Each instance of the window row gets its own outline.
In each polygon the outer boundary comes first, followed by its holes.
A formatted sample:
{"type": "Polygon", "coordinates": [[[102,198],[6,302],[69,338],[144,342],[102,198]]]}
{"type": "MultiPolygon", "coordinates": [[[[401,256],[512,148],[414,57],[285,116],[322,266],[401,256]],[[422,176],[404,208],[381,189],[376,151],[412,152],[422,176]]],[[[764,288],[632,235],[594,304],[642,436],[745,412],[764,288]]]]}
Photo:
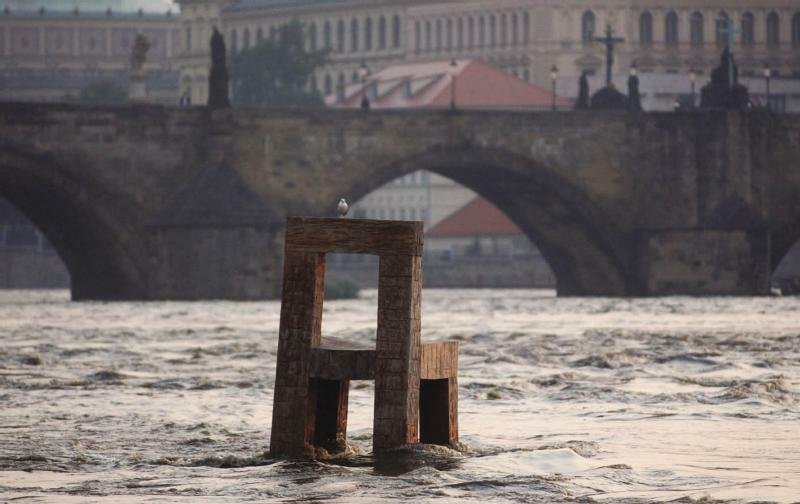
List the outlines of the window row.
{"type": "MultiPolygon", "coordinates": [[[[394,15],[391,19],[391,31],[388,19],[384,16],[380,16],[374,21],[372,17],[368,17],[362,21],[354,17],[349,23],[341,19],[335,22],[326,21],[319,27],[316,22],[311,22],[306,29],[307,47],[312,51],[327,49],[340,53],[351,52],[396,49],[401,47],[402,24],[399,15],[394,15]]],[[[249,28],[242,29],[241,40],[236,29],[232,29],[229,34],[229,40],[230,50],[235,53],[247,49],[263,40],[267,35],[270,40],[274,40],[278,32],[278,26],[269,27],[268,35],[260,26],[253,34],[249,28]]]]}
{"type": "MultiPolygon", "coordinates": [[[[748,11],[742,14],[739,27],[734,26],[729,15],[724,11],[720,11],[714,21],[716,46],[722,48],[731,40],[735,39],[737,35],[741,45],[746,46],[751,46],[755,45],[756,24],[754,15],[748,11]]],[[[692,47],[702,47],[705,43],[705,20],[703,14],[697,11],[691,14],[689,22],[689,41],[692,47]]],[[[675,11],[669,11],[664,18],[664,37],[663,42],[667,45],[677,46],[680,40],[679,17],[675,11]]],[[[773,47],[779,46],[782,39],[780,31],[780,17],[777,12],[773,11],[767,15],[765,23],[766,45],[773,47]]],[[[654,42],[653,31],[653,16],[648,10],[639,16],[639,40],[641,45],[650,45],[654,42]]],[[[581,33],[582,41],[586,43],[593,41],[595,37],[596,20],[595,15],[591,10],[586,10],[582,17],[581,33]]],[[[792,15],[790,40],[794,47],[800,47],[800,10],[792,15]]]]}
{"type": "Polygon", "coordinates": [[[368,208],[363,210],[366,218],[378,219],[401,220],[409,220],[413,221],[418,219],[424,221],[427,213],[425,209],[407,208],[409,209],[401,208],[397,209],[391,208],[387,209],[383,208],[368,208]]]}
{"type": "Polygon", "coordinates": [[[531,21],[529,12],[506,14],[508,13],[441,19],[433,21],[416,21],[414,25],[414,48],[416,52],[446,51],[468,49],[472,49],[476,47],[502,47],[522,45],[528,45],[530,41],[530,29],[531,21]]]}
{"type": "Polygon", "coordinates": [[[349,21],[349,34],[347,21],[339,19],[335,24],[329,21],[324,22],[320,31],[315,23],[311,23],[307,28],[308,45],[310,50],[327,49],[340,53],[347,53],[349,40],[349,52],[397,49],[401,47],[402,24],[399,16],[395,15],[391,17],[391,30],[386,16],[379,16],[375,22],[372,17],[368,17],[361,22],[358,18],[354,18],[349,21]]]}
{"type": "Polygon", "coordinates": [[[261,42],[267,37],[271,40],[275,40],[279,31],[279,26],[271,26],[267,32],[261,27],[257,28],[253,37],[251,39],[251,32],[249,28],[242,29],[241,40],[236,29],[231,29],[227,40],[229,52],[237,53],[241,50],[249,49],[251,46],[261,42]]]}

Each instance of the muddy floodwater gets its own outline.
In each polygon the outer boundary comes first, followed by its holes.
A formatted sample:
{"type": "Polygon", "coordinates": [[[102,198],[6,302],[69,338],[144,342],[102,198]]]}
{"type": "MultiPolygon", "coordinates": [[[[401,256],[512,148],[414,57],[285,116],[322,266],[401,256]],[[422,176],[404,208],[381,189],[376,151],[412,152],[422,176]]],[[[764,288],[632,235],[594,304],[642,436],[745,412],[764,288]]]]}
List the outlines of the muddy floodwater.
{"type": "MultiPolygon", "coordinates": [[[[371,457],[373,387],[368,381],[351,384],[348,439],[361,454],[330,463],[275,460],[267,458],[280,302],[228,303],[69,303],[67,292],[0,291],[0,502],[173,502],[312,501],[368,503],[381,501],[552,502],[754,501],[800,502],[800,298],[557,299],[547,290],[425,290],[423,296],[423,341],[453,338],[461,341],[459,387],[461,439],[469,449],[462,452],[444,450],[395,457],[377,462],[371,457]]],[[[366,291],[359,300],[326,302],[323,335],[374,341],[376,291],[366,291]]]]}

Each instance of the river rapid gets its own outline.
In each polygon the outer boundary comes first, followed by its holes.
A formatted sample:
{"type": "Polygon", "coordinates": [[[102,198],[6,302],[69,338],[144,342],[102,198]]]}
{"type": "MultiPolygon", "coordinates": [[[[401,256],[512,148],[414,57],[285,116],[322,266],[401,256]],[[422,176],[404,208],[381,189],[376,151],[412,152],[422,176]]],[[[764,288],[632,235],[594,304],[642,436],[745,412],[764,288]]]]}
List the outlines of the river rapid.
{"type": "MultiPolygon", "coordinates": [[[[367,382],[351,383],[348,440],[363,453],[335,462],[272,460],[267,457],[276,356],[280,302],[136,303],[70,303],[66,291],[0,291],[0,502],[219,502],[312,501],[369,503],[382,501],[605,502],[800,502],[800,298],[759,298],[559,299],[547,290],[428,290],[423,293],[423,341],[460,340],[459,405],[462,452],[442,450],[375,461],[371,456],[373,386],[367,382]]],[[[359,300],[325,302],[323,335],[374,341],[376,291],[365,291],[359,300]]]]}

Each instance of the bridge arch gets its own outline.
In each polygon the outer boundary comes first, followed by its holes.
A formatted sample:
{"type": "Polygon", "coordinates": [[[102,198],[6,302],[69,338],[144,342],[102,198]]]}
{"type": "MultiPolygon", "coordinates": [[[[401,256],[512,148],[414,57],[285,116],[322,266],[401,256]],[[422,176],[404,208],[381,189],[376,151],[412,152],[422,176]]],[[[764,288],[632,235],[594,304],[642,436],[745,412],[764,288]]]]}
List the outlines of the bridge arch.
{"type": "Polygon", "coordinates": [[[72,299],[77,300],[109,300],[142,299],[146,297],[146,275],[142,266],[133,259],[144,245],[143,241],[137,239],[130,222],[136,211],[126,198],[95,181],[80,176],[46,155],[33,153],[24,148],[0,141],[0,196],[6,199],[31,220],[49,240],[70,272],[72,299]]]}
{"type": "Polygon", "coordinates": [[[605,214],[585,193],[568,181],[534,160],[502,149],[465,147],[461,148],[438,147],[397,160],[377,165],[369,176],[357,178],[344,192],[354,201],[396,178],[418,170],[425,170],[442,175],[474,191],[488,200],[507,215],[537,246],[556,275],[559,295],[624,295],[629,292],[630,276],[627,266],[626,239],[605,214]]]}

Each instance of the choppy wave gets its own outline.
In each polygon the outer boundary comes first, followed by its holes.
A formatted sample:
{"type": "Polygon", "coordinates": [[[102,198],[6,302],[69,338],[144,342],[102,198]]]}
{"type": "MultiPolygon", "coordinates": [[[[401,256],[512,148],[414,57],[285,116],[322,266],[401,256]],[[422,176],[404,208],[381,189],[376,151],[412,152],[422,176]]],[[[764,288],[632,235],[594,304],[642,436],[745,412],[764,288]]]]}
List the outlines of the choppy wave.
{"type": "MultiPolygon", "coordinates": [[[[270,459],[268,451],[279,303],[69,303],[65,293],[0,292],[0,500],[68,501],[290,501],[373,502],[379,501],[622,502],[792,502],[800,499],[800,300],[794,298],[559,299],[541,291],[424,291],[423,338],[460,340],[460,450],[428,448],[396,451],[376,459],[371,452],[373,385],[355,381],[351,387],[347,453],[311,461],[270,459]]],[[[361,300],[328,302],[323,319],[323,335],[374,341],[376,295],[368,291],[361,300]]]]}

